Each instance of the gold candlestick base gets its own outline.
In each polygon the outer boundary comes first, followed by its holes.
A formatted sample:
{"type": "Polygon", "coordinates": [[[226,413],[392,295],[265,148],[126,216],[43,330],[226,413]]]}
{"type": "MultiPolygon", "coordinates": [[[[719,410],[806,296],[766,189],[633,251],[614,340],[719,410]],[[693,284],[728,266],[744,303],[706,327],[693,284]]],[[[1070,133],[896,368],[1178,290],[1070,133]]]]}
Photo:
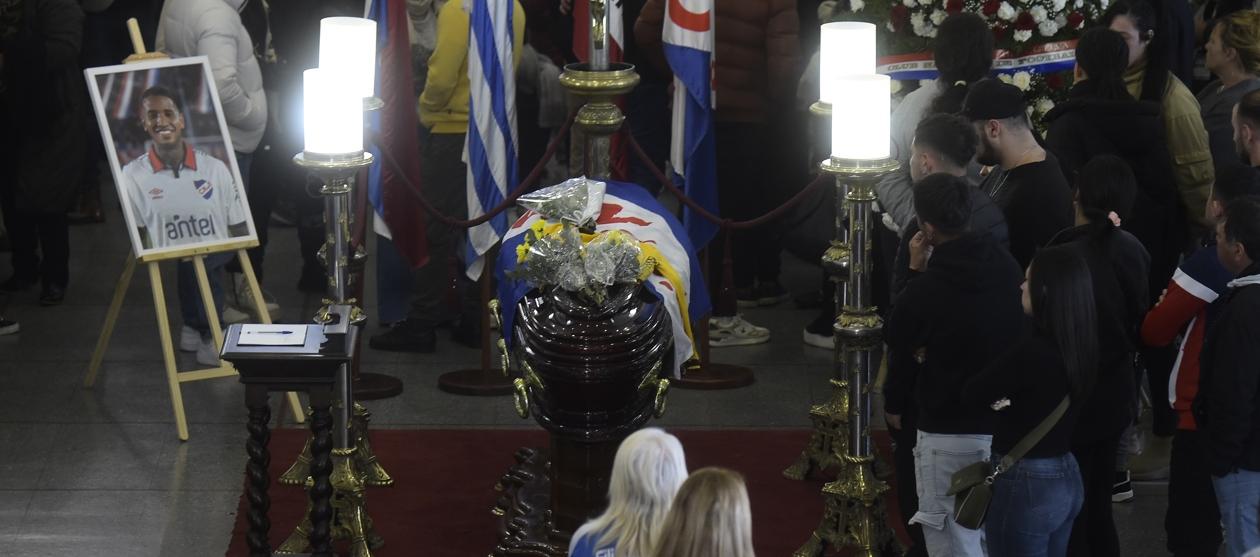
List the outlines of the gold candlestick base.
{"type": "Polygon", "coordinates": [[[824,516],[820,524],[807,542],[794,553],[792,557],[821,557],[828,548],[836,549],[848,547],[856,549],[855,555],[862,557],[876,557],[883,554],[894,542],[893,533],[884,520],[886,513],[883,497],[890,487],[874,477],[871,457],[856,457],[846,456],[844,470],[839,479],[824,486],[824,516]]]}
{"type": "MultiPolygon", "coordinates": [[[[354,408],[350,436],[357,450],[354,454],[354,463],[357,473],[364,477],[366,485],[373,487],[388,487],[393,485],[394,481],[377,459],[372,448],[368,434],[368,428],[371,414],[365,407],[356,402],[354,408]]],[[[296,460],[278,480],[281,485],[298,486],[306,485],[310,477],[310,438],[306,443],[296,460]]]]}
{"type": "Polygon", "coordinates": [[[827,470],[842,466],[848,450],[846,432],[849,407],[848,386],[845,381],[831,379],[832,391],[830,399],[825,403],[812,406],[809,414],[813,427],[810,441],[796,461],[783,472],[784,477],[795,480],[803,480],[813,472],[823,473],[827,470]]]}
{"type": "MultiPolygon", "coordinates": [[[[359,471],[357,448],[332,449],[333,468],[330,479],[334,492],[333,502],[332,539],[349,541],[351,557],[371,557],[371,550],[381,547],[384,542],[374,531],[372,519],[366,513],[364,496],[366,479],[359,471]]],[[[278,554],[297,554],[309,552],[310,547],[308,539],[311,526],[308,519],[303,521],[277,550],[278,554]]]]}

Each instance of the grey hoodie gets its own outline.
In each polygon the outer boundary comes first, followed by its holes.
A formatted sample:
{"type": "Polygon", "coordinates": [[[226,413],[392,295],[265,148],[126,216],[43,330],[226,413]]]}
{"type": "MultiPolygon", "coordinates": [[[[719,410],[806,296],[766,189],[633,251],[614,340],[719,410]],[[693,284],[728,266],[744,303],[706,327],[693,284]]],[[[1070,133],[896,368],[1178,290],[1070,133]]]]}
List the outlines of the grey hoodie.
{"type": "Polygon", "coordinates": [[[241,153],[252,153],[261,141],[267,122],[267,106],[259,64],[253,53],[253,43],[237,12],[246,0],[167,0],[161,14],[156,42],[157,49],[168,53],[174,57],[207,56],[229,130],[233,149],[241,153]]]}

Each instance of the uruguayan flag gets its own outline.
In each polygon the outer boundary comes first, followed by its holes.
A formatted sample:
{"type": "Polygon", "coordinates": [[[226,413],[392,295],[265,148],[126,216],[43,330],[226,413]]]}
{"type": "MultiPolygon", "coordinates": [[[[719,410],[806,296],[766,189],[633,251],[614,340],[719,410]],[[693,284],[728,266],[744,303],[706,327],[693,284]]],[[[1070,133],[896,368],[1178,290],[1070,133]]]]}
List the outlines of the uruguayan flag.
{"type": "MultiPolygon", "coordinates": [[[[513,55],[514,28],[512,19],[515,2],[502,0],[465,0],[470,16],[470,37],[467,63],[470,87],[469,120],[464,156],[467,167],[467,199],[470,219],[484,214],[504,200],[510,187],[515,187],[518,180],[515,93],[513,55]]],[[[477,280],[484,266],[484,255],[508,229],[507,215],[501,214],[469,231],[466,262],[468,277],[477,280]]]]}

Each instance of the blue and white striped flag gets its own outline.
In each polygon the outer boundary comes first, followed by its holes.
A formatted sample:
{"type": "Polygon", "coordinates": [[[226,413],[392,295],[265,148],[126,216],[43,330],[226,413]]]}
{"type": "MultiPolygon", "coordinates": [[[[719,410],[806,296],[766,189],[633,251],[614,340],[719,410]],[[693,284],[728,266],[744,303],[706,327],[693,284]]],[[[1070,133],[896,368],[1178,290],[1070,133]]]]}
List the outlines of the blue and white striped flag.
{"type": "MultiPolygon", "coordinates": [[[[470,16],[470,34],[468,58],[468,71],[470,87],[469,124],[464,155],[467,166],[467,198],[470,218],[476,218],[486,213],[504,200],[510,187],[514,187],[518,182],[516,117],[513,44],[514,40],[513,14],[515,2],[502,0],[465,0],[470,16]]],[[[501,214],[486,223],[471,229],[468,234],[467,275],[474,280],[478,279],[484,267],[484,255],[508,230],[507,215],[501,214]]]]}

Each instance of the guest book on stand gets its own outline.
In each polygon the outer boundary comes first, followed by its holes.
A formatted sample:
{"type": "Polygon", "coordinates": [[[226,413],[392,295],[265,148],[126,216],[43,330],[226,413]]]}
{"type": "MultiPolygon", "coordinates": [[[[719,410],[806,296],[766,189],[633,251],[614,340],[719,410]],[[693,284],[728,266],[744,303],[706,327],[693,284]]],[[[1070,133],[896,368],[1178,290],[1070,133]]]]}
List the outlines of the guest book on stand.
{"type": "Polygon", "coordinates": [[[242,326],[238,344],[244,346],[303,346],[306,342],[307,327],[295,324],[247,324],[242,326]]]}

